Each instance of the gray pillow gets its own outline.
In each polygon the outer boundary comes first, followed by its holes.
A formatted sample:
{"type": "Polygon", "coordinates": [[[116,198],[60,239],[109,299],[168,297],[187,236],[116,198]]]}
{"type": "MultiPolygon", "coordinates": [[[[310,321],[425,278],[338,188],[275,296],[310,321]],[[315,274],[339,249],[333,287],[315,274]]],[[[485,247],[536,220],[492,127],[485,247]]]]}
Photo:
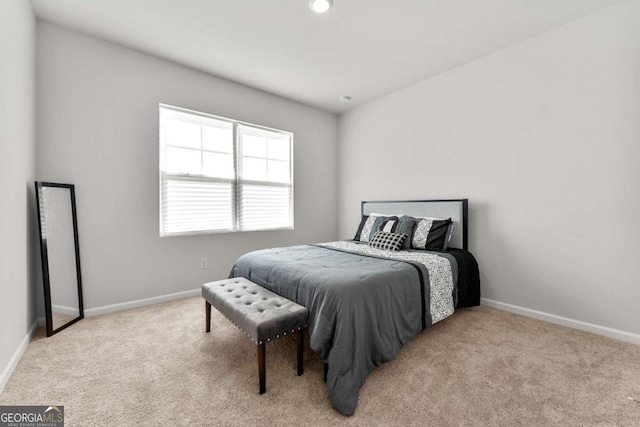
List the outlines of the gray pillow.
{"type": "Polygon", "coordinates": [[[410,216],[404,215],[399,218],[395,230],[392,230],[396,233],[405,234],[408,236],[402,243],[402,249],[407,249],[407,250],[411,248],[411,244],[415,223],[416,225],[416,219],[410,216]]]}

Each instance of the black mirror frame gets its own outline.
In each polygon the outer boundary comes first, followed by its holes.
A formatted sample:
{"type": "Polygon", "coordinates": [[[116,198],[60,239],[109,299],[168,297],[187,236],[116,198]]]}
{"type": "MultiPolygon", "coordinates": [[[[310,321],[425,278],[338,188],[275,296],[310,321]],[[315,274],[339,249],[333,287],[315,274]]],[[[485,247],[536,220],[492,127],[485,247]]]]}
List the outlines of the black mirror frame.
{"type": "Polygon", "coordinates": [[[36,195],[38,222],[40,241],[45,302],[46,322],[46,328],[47,338],[57,333],[84,318],[80,261],[79,243],[76,210],[75,189],[73,184],[65,184],[46,182],[40,182],[36,181],[36,195]],[[47,241],[46,235],[43,234],[42,223],[43,219],[42,214],[44,207],[41,202],[43,187],[50,187],[65,188],[70,190],[72,215],[75,250],[76,272],[77,280],[79,316],[54,330],[53,325],[51,299],[50,279],[48,262],[47,241]]]}

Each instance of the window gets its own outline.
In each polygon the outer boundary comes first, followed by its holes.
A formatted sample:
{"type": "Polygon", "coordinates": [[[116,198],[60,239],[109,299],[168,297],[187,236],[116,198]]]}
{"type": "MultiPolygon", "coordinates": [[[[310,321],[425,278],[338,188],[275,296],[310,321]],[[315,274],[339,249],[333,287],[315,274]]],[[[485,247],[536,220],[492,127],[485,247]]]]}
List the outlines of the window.
{"type": "Polygon", "coordinates": [[[294,136],[290,133],[160,104],[160,236],[223,232],[282,229],[293,229],[293,187],[292,142],[294,136]]]}

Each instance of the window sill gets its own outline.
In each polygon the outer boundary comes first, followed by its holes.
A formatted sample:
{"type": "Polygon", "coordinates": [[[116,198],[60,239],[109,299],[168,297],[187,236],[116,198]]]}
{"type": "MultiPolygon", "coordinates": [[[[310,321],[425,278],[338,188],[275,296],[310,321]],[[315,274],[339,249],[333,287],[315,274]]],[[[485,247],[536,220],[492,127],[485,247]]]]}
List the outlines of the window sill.
{"type": "Polygon", "coordinates": [[[195,236],[200,235],[223,234],[227,234],[244,233],[255,232],[278,231],[291,231],[295,229],[292,225],[291,227],[275,228],[264,229],[242,230],[212,230],[192,231],[169,233],[160,233],[159,237],[163,238],[168,237],[174,237],[195,236]]]}

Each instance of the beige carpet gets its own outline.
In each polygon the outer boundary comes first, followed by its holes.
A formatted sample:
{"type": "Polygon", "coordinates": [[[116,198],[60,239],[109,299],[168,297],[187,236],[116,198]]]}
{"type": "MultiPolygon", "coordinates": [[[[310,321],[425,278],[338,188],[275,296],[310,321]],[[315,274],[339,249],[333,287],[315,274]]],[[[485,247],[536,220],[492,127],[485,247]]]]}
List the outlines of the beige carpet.
{"type": "Polygon", "coordinates": [[[421,425],[442,426],[497,425],[501,426],[574,425],[640,425],[640,404],[627,399],[628,395],[640,399],[640,347],[484,307],[459,310],[456,314],[417,336],[394,360],[372,371],[362,390],[355,416],[343,417],[330,407],[322,377],[322,365],[317,355],[306,348],[304,376],[295,376],[295,342],[291,336],[271,343],[267,349],[267,393],[259,396],[255,345],[214,310],[211,335],[204,333],[204,300],[191,298],[83,320],[49,339],[42,331],[33,339],[0,398],[0,404],[41,405],[65,405],[66,426],[152,426],[165,425],[213,426],[228,425],[421,425]]]}

